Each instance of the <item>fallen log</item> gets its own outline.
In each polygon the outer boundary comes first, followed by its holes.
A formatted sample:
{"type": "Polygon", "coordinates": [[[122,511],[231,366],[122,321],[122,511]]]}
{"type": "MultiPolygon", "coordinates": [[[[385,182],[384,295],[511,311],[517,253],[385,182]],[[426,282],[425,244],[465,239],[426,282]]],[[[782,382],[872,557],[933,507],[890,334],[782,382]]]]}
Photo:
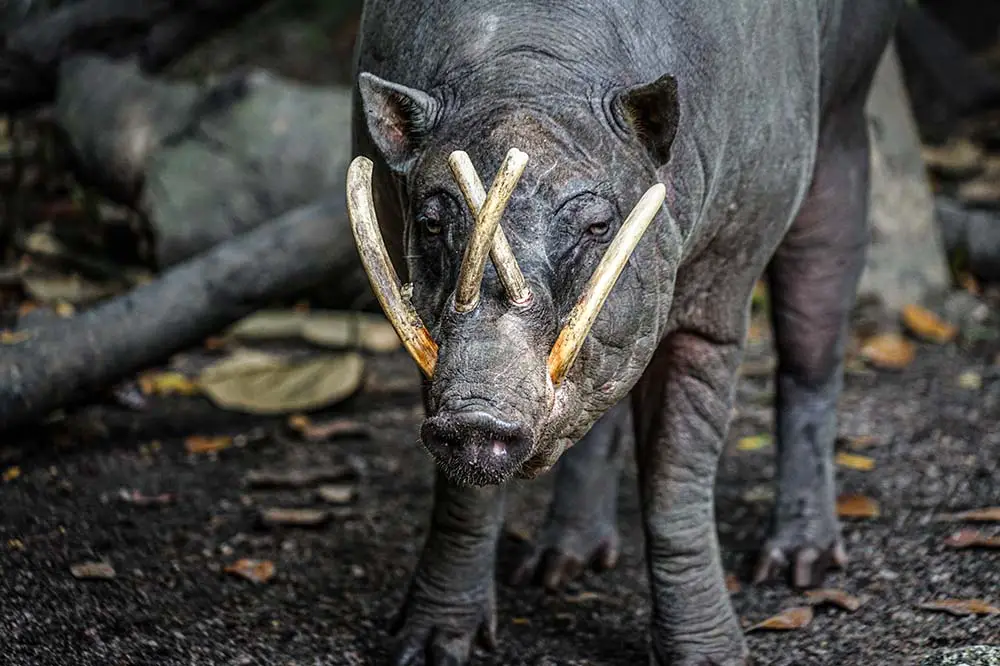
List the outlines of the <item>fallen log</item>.
{"type": "MultiPolygon", "coordinates": [[[[71,318],[47,322],[36,327],[18,330],[0,345],[0,430],[39,421],[53,410],[84,400],[142,369],[163,361],[174,352],[195,344],[266,304],[314,286],[343,279],[336,267],[357,260],[346,218],[341,215],[347,206],[342,188],[327,200],[295,210],[172,268],[158,279],[71,318]]],[[[357,294],[371,291],[365,283],[354,286],[357,294]]]]}
{"type": "Polygon", "coordinates": [[[117,58],[135,54],[145,72],[159,72],[188,52],[194,45],[231,26],[249,13],[263,6],[266,0],[83,0],[21,23],[5,37],[0,55],[0,110],[7,112],[26,110],[53,101],[56,92],[58,67],[67,57],[88,53],[98,53],[117,58]]]}

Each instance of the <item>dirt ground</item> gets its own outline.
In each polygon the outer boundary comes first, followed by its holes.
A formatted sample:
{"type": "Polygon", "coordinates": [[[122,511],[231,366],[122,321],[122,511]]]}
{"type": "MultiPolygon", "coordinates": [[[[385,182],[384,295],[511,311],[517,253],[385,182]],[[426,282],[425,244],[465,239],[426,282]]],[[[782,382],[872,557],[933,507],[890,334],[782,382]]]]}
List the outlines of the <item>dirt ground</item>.
{"type": "MultiPolygon", "coordinates": [[[[18,466],[21,476],[0,483],[0,662],[10,666],[158,664],[297,665],[384,663],[389,644],[384,625],[400,602],[426,532],[433,466],[416,441],[419,399],[407,360],[398,354],[378,359],[371,389],[338,411],[372,426],[373,435],[310,444],[291,437],[282,425],[207,410],[199,398],[177,399],[140,416],[102,407],[87,418],[104,429],[103,437],[63,436],[50,441],[37,435],[0,443],[0,470],[18,466]],[[315,506],[314,491],[250,491],[244,478],[252,469],[314,469],[349,462],[360,469],[359,496],[322,527],[262,527],[257,517],[261,506],[315,506]],[[182,438],[195,426],[200,434],[234,427],[250,435],[241,444],[211,455],[186,453],[182,438]],[[278,574],[259,586],[222,572],[223,567],[242,557],[272,559],[278,574]],[[69,566],[94,559],[109,562],[117,573],[112,580],[76,580],[69,566]],[[143,507],[121,500],[120,490],[175,494],[166,506],[143,507]]],[[[942,543],[959,525],[938,520],[939,514],[1000,504],[1000,366],[995,364],[997,347],[967,353],[956,346],[920,345],[915,363],[901,373],[849,374],[841,407],[842,436],[873,436],[874,471],[840,469],[840,492],[866,495],[881,503],[881,517],[845,523],[851,566],[830,578],[830,584],[869,599],[855,614],[824,605],[808,627],[795,631],[749,633],[749,646],[760,664],[910,664],[937,648],[1000,643],[1000,616],[960,617],[916,609],[916,604],[933,599],[978,598],[1000,604],[1000,550],[954,550],[942,543]],[[983,379],[979,389],[960,388],[957,377],[970,369],[983,379]]],[[[586,575],[564,595],[499,585],[500,648],[494,654],[480,654],[476,664],[645,664],[649,607],[634,470],[628,470],[620,507],[624,552],[616,571],[586,575]]],[[[745,378],[717,489],[717,511],[726,569],[744,577],[767,525],[774,450],[740,451],[734,444],[741,437],[770,431],[769,378],[745,378]]],[[[757,587],[745,582],[732,599],[742,621],[756,622],[804,600],[782,584],[757,587]]],[[[551,478],[520,484],[508,509],[510,531],[536,526],[544,514],[551,478]]],[[[500,574],[510,570],[522,545],[507,537],[501,545],[500,574]]]]}

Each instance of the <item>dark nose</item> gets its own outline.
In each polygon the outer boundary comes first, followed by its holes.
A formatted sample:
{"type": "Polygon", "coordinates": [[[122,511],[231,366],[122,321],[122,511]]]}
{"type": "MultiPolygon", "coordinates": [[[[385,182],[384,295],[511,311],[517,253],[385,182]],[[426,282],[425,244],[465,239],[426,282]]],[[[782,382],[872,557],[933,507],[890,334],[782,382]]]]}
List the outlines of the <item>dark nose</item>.
{"type": "Polygon", "coordinates": [[[482,411],[458,411],[441,413],[426,420],[421,429],[422,442],[433,457],[442,471],[454,482],[464,485],[486,485],[503,483],[513,475],[530,455],[533,443],[530,430],[521,424],[503,420],[482,411]]]}

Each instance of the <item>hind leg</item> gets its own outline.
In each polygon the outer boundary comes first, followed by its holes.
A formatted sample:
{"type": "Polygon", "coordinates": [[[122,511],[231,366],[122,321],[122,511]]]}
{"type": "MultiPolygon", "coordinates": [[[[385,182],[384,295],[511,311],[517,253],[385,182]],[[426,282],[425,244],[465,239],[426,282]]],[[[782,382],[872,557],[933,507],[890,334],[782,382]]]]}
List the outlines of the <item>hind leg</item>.
{"type": "Polygon", "coordinates": [[[835,510],[833,450],[836,433],[836,411],[843,380],[843,360],[848,321],[864,260],[869,231],[867,218],[869,171],[868,137],[860,103],[828,119],[821,138],[815,175],[808,197],[767,269],[772,301],[772,320],[778,357],[776,409],[778,490],[770,537],[764,547],[755,577],[756,581],[789,574],[795,587],[819,586],[829,566],[847,564],[835,510]]]}
{"type": "Polygon", "coordinates": [[[531,547],[511,577],[512,583],[521,585],[535,579],[550,589],[557,589],[574,578],[589,564],[598,569],[607,569],[616,565],[619,549],[619,537],[617,527],[617,498],[629,421],[628,401],[623,401],[603,415],[583,439],[566,452],[557,463],[554,494],[546,521],[531,547]]]}

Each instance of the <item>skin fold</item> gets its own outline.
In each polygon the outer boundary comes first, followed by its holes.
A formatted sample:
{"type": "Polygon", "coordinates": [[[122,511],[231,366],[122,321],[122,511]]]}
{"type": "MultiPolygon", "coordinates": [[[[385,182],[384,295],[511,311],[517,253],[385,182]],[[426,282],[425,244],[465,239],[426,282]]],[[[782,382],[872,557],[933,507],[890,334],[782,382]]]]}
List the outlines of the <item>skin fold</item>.
{"type": "Polygon", "coordinates": [[[434,375],[423,384],[426,413],[420,439],[438,467],[431,531],[395,627],[394,664],[465,664],[474,641],[495,642],[494,586],[495,548],[503,516],[504,482],[556,468],[556,492],[545,527],[512,578],[556,587],[588,565],[613,566],[618,547],[614,513],[623,450],[634,435],[651,583],[651,663],[664,664],[744,664],[748,655],[724,585],[714,521],[713,490],[716,469],[728,426],[754,282],[766,272],[771,287],[777,350],[778,493],[770,539],[763,546],[757,579],[788,575],[799,586],[819,585],[827,567],[845,561],[835,514],[832,452],[846,325],[867,242],[868,147],[863,106],[875,67],[890,34],[902,0],[867,3],[829,0],[758,0],[720,5],[692,0],[550,0],[371,0],[365,6],[357,49],[353,128],[355,153],[374,160],[374,198],[384,240],[402,280],[412,284],[412,303],[439,346],[434,375]],[[446,161],[453,150],[465,150],[488,188],[509,148],[523,149],[530,159],[500,222],[533,296],[525,306],[511,303],[488,261],[477,307],[465,313],[454,308],[454,290],[473,220],[446,161]],[[667,186],[667,200],[628,262],[564,381],[553,386],[545,362],[560,329],[621,223],[645,190],[658,181],[667,186]]]}

